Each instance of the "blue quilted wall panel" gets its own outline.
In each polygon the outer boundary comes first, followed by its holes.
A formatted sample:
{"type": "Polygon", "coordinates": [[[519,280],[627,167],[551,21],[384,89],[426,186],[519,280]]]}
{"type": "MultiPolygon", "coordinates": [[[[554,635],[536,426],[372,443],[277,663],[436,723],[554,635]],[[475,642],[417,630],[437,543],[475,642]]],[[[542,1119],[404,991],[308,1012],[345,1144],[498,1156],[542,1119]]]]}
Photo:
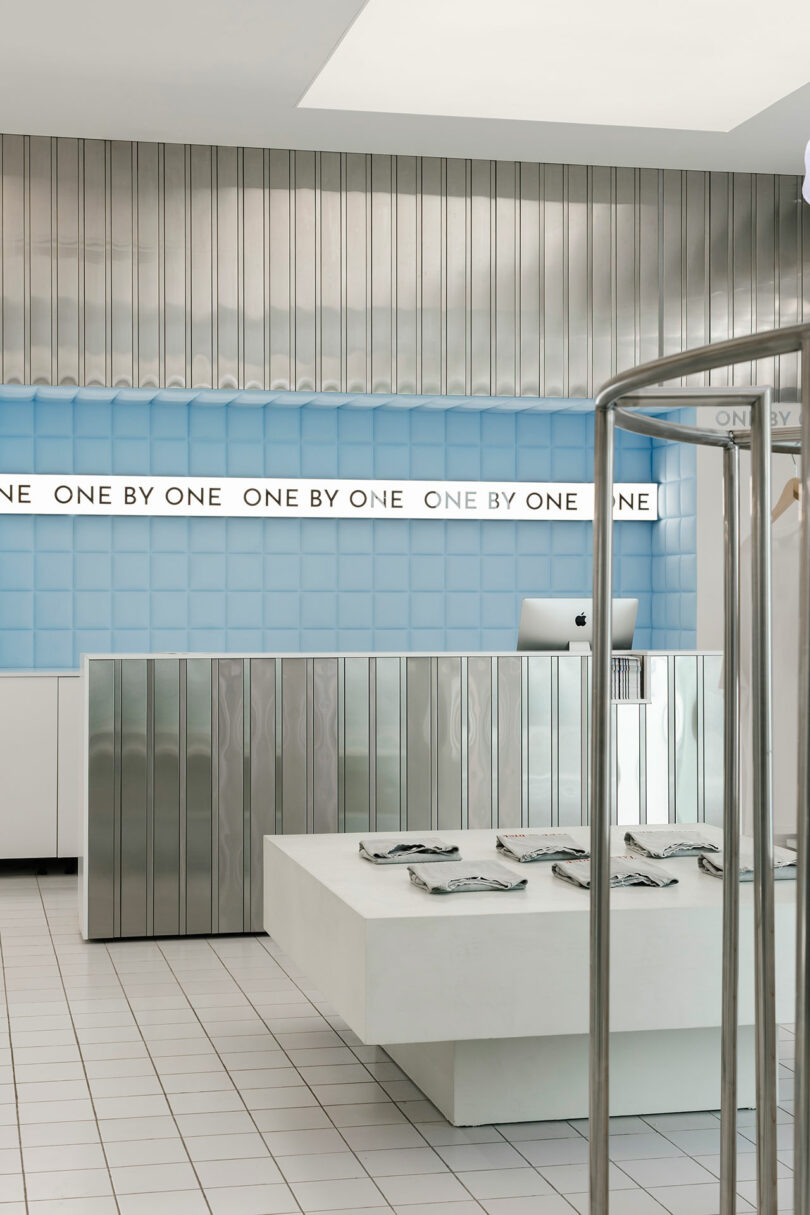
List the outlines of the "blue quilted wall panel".
{"type": "MultiPolygon", "coordinates": [[[[75,669],[83,652],[214,651],[513,650],[522,596],[578,594],[590,590],[592,530],[586,523],[122,518],[0,516],[0,668],[75,669]]],[[[235,394],[7,388],[0,390],[0,472],[299,476],[545,480],[592,479],[592,416],[563,402],[514,413],[490,398],[477,398],[460,409],[439,400],[368,408],[368,398],[330,406],[303,394],[235,394]]],[[[655,447],[643,436],[619,435],[617,479],[663,481],[661,523],[622,523],[616,527],[616,592],[641,599],[636,646],[694,646],[695,588],[694,458],[655,447]]]]}

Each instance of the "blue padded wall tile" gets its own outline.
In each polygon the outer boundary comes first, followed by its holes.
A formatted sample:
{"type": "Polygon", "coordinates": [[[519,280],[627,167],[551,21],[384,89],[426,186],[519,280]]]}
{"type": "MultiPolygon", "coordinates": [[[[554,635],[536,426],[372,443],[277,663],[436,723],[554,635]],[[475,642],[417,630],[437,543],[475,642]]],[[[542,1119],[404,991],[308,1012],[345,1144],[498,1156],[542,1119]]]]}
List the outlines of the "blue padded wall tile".
{"type": "Polygon", "coordinates": [[[99,517],[79,516],[74,518],[74,552],[109,552],[112,546],[112,519],[108,517],[99,517]]]}
{"type": "Polygon", "coordinates": [[[228,628],[225,632],[224,639],[220,645],[220,649],[225,652],[248,653],[260,653],[263,648],[263,630],[259,628],[228,628]]]}
{"type": "MultiPolygon", "coordinates": [[[[405,444],[378,443],[375,449],[374,474],[377,479],[396,479],[412,477],[416,479],[427,479],[444,474],[429,470],[427,461],[423,466],[421,459],[413,460],[411,449],[405,444]]],[[[435,452],[436,449],[427,449],[435,452]]]]}
{"type": "Polygon", "coordinates": [[[284,478],[303,476],[301,453],[298,444],[284,443],[279,442],[265,446],[264,461],[266,476],[284,478]]]}
{"type": "Polygon", "coordinates": [[[186,554],[189,546],[189,519],[181,519],[165,518],[161,517],[150,520],[150,532],[151,548],[152,552],[179,553],[186,554]]]}
{"type": "Polygon", "coordinates": [[[229,476],[246,478],[263,476],[264,468],[264,454],[262,448],[255,443],[239,441],[231,441],[228,446],[227,455],[227,472],[229,476]]]}
{"type": "Polygon", "coordinates": [[[2,627],[14,630],[19,629],[31,629],[34,625],[34,595],[32,591],[24,590],[0,590],[0,620],[2,627]]]}
{"type": "Polygon", "coordinates": [[[337,561],[335,557],[324,553],[317,553],[311,554],[305,552],[301,558],[301,589],[324,591],[328,590],[336,585],[337,569],[337,561]]]}
{"type": "Polygon", "coordinates": [[[151,451],[148,439],[130,438],[117,438],[112,449],[112,473],[116,475],[139,474],[148,475],[151,471],[151,451]]]}
{"type": "Polygon", "coordinates": [[[266,590],[298,590],[301,584],[301,556],[285,553],[279,553],[272,556],[264,556],[263,561],[263,584],[266,590]]]}
{"type": "Polygon", "coordinates": [[[150,649],[156,652],[170,653],[187,651],[189,647],[188,632],[186,628],[153,628],[150,632],[150,649]]]}
{"type": "Polygon", "coordinates": [[[372,552],[373,546],[375,522],[371,520],[347,520],[337,520],[337,544],[340,554],[358,554],[367,555],[372,552]]]}
{"type": "Polygon", "coordinates": [[[71,630],[73,624],[73,595],[70,590],[54,591],[41,591],[35,596],[34,617],[33,623],[36,630],[55,629],[71,630]]]}
{"type": "Polygon", "coordinates": [[[111,610],[112,596],[110,592],[105,590],[94,590],[92,591],[75,591],[74,596],[74,622],[77,629],[106,629],[111,621],[111,610]]]}
{"type": "Polygon", "coordinates": [[[338,474],[338,452],[334,444],[322,443],[309,443],[302,453],[301,462],[301,476],[305,478],[335,478],[338,474]]]}
{"type": "Polygon", "coordinates": [[[50,516],[39,516],[34,521],[34,542],[38,552],[53,551],[72,552],[74,543],[74,519],[70,517],[50,516]]]}
{"type": "Polygon", "coordinates": [[[368,591],[373,589],[373,576],[374,566],[372,556],[353,555],[341,557],[338,563],[337,587],[341,592],[368,591]]]}
{"type": "Polygon", "coordinates": [[[407,524],[404,528],[399,521],[379,520],[374,522],[374,554],[387,554],[408,553],[410,548],[409,538],[411,530],[407,524]]]}
{"type": "Polygon", "coordinates": [[[57,669],[69,668],[73,666],[73,633],[69,628],[50,630],[46,628],[37,628],[35,635],[33,665],[40,669],[57,669]]]}
{"type": "Polygon", "coordinates": [[[192,629],[205,629],[224,628],[226,621],[226,598],[224,592],[212,591],[198,591],[189,595],[189,624],[192,629]]]}
{"type": "Polygon", "coordinates": [[[260,591],[228,591],[226,598],[227,625],[228,629],[239,628],[261,629],[263,625],[263,596],[260,591]]]}
{"type": "Polygon", "coordinates": [[[481,449],[479,445],[458,445],[448,447],[446,457],[446,477],[453,480],[478,480],[482,478],[482,468],[481,449]]]}
{"type": "MultiPolygon", "coordinates": [[[[13,473],[24,473],[33,471],[38,462],[35,453],[35,443],[33,439],[28,437],[4,437],[0,446],[0,467],[5,471],[13,473]]],[[[36,468],[40,472],[55,471],[61,471],[58,459],[54,458],[55,468],[51,469],[43,468],[36,468]]],[[[54,446],[57,449],[62,440],[53,440],[54,446]]]]}
{"type": "Polygon", "coordinates": [[[302,628],[300,632],[300,644],[299,648],[303,651],[316,652],[314,653],[335,651],[339,649],[338,634],[337,629],[319,628],[302,628]]]}
{"type": "Polygon", "coordinates": [[[131,591],[149,587],[149,553],[131,553],[116,553],[112,555],[112,587],[118,591],[131,591]]]}
{"type": "Polygon", "coordinates": [[[34,558],[32,553],[0,553],[0,588],[20,590],[33,590],[35,582],[34,577],[34,558]]]}
{"type": "Polygon", "coordinates": [[[0,666],[7,669],[25,669],[33,666],[35,657],[34,642],[35,634],[32,628],[20,629],[5,626],[4,621],[0,631],[0,666]]]}
{"type": "Polygon", "coordinates": [[[151,634],[147,629],[125,628],[117,628],[112,630],[112,650],[119,653],[142,654],[151,652],[151,634]]]}
{"type": "Polygon", "coordinates": [[[130,591],[114,591],[112,598],[112,621],[115,628],[120,629],[148,628],[150,621],[150,597],[148,591],[130,591]]]}
{"type": "Polygon", "coordinates": [[[384,653],[401,653],[408,650],[410,642],[408,628],[396,628],[376,627],[372,634],[369,649],[384,653]]]}
{"type": "Polygon", "coordinates": [[[226,474],[225,461],[225,449],[220,441],[191,439],[189,443],[189,452],[188,471],[190,476],[215,477],[226,474]]]}
{"type": "Polygon", "coordinates": [[[300,616],[300,598],[297,592],[272,591],[263,595],[263,624],[265,628],[278,629],[289,629],[298,627],[300,616]]]}
{"type": "Polygon", "coordinates": [[[153,628],[175,628],[188,627],[188,609],[189,593],[184,589],[175,591],[152,591],[150,597],[150,604],[151,624],[153,628]]]}
{"type": "Polygon", "coordinates": [[[407,628],[409,623],[409,598],[400,593],[377,591],[373,596],[373,618],[375,629],[407,628]]]}
{"type": "Polygon", "coordinates": [[[210,628],[202,625],[198,627],[191,627],[188,631],[188,644],[190,652],[199,653],[213,653],[220,652],[224,649],[225,636],[223,628],[210,628]]]}
{"type": "Polygon", "coordinates": [[[432,520],[414,520],[409,524],[410,546],[411,552],[415,554],[438,554],[445,552],[445,524],[441,522],[437,523],[432,520]]]}
{"type": "Polygon", "coordinates": [[[189,547],[192,552],[210,553],[214,552],[225,553],[227,545],[227,520],[215,518],[192,518],[188,520],[189,532],[189,547]]]}
{"type": "Polygon", "coordinates": [[[84,401],[76,405],[74,411],[74,435],[79,436],[108,436],[112,434],[112,405],[106,401],[84,401]]]}
{"type": "Polygon", "coordinates": [[[202,590],[214,590],[223,589],[226,584],[226,556],[221,553],[192,553],[189,559],[189,590],[193,591],[202,590]]]}
{"type": "Polygon", "coordinates": [[[32,436],[35,431],[35,405],[33,401],[22,401],[16,402],[5,400],[0,405],[0,436],[6,437],[19,436],[32,436]]]}
{"type": "MultiPolygon", "coordinates": [[[[95,474],[102,475],[110,472],[113,462],[112,458],[113,444],[110,440],[99,438],[76,438],[73,445],[73,466],[72,471],[77,474],[95,474]]],[[[39,467],[37,471],[45,471],[39,467]]]]}
{"type": "Polygon", "coordinates": [[[373,624],[374,607],[372,598],[368,593],[354,592],[345,592],[337,595],[337,622],[339,627],[343,629],[370,629],[373,624]]]}
{"type": "MultiPolygon", "coordinates": [[[[30,609],[24,627],[0,617],[0,656],[4,665],[74,666],[81,652],[128,648],[177,651],[334,649],[514,649],[521,597],[528,594],[575,595],[590,593],[592,528],[589,523],[530,521],[202,518],[0,517],[0,592],[29,598],[3,601],[18,621],[22,602],[30,609]]],[[[159,403],[4,400],[0,405],[0,469],[59,472],[242,475],[493,480],[584,480],[592,476],[592,417],[583,413],[380,408],[194,405],[164,393],[159,403]]],[[[623,523],[615,528],[616,592],[640,597],[637,642],[668,645],[694,636],[695,560],[694,453],[624,433],[617,435],[616,480],[661,479],[663,516],[659,524],[623,523]]]]}
{"type": "Polygon", "coordinates": [[[260,519],[251,519],[229,518],[226,522],[226,546],[228,554],[260,554],[263,550],[263,531],[264,521],[260,519]]]}
{"type": "Polygon", "coordinates": [[[110,552],[76,552],[74,559],[74,585],[77,590],[108,590],[112,583],[112,561],[110,552]]]}
{"type": "Polygon", "coordinates": [[[465,554],[460,556],[449,555],[445,562],[445,585],[448,592],[456,592],[460,591],[475,592],[479,590],[481,582],[480,559],[465,554]]]}
{"type": "Polygon", "coordinates": [[[411,593],[410,600],[410,623],[412,628],[434,627],[439,628],[443,627],[445,622],[445,597],[443,592],[420,592],[416,591],[411,593]]]}
{"type": "Polygon", "coordinates": [[[254,554],[235,553],[227,557],[226,568],[226,583],[229,591],[246,590],[261,590],[263,583],[263,574],[262,561],[254,554]]]}
{"type": "Polygon", "coordinates": [[[151,531],[149,518],[144,517],[122,518],[115,516],[112,520],[111,546],[117,553],[132,552],[148,553],[150,548],[151,531]]]}
{"type": "Polygon", "coordinates": [[[377,589],[383,591],[406,591],[411,585],[416,586],[416,582],[410,583],[410,573],[421,565],[419,559],[404,560],[398,556],[376,556],[374,560],[374,584],[377,589]]]}
{"type": "Polygon", "coordinates": [[[188,406],[189,422],[188,432],[191,440],[214,440],[221,449],[227,436],[227,412],[226,408],[192,404],[188,406]]]}
{"type": "Polygon", "coordinates": [[[74,559],[71,553],[37,551],[35,559],[35,577],[36,589],[44,591],[55,589],[73,589],[73,577],[74,559]]]}
{"type": "Polygon", "coordinates": [[[375,477],[374,450],[372,444],[344,443],[339,450],[337,475],[342,478],[362,478],[371,479],[375,477]]]}

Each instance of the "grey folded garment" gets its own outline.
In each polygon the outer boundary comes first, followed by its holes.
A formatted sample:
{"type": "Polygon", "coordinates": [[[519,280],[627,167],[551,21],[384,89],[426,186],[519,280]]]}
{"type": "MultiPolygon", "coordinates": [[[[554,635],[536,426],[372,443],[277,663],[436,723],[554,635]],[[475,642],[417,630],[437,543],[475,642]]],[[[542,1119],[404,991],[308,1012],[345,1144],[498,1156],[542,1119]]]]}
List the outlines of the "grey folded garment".
{"type": "Polygon", "coordinates": [[[420,864],[409,865],[408,870],[411,882],[432,894],[444,894],[460,892],[523,890],[527,884],[527,879],[515,876],[508,868],[497,861],[481,861],[479,862],[460,862],[449,869],[437,871],[420,864]]]}
{"type": "MultiPolygon", "coordinates": [[[[610,857],[610,887],[637,885],[664,887],[677,883],[678,879],[663,868],[649,861],[630,856],[610,857]]],[[[590,860],[556,862],[552,867],[553,874],[560,878],[582,888],[590,889],[590,860]]]]}
{"type": "Polygon", "coordinates": [[[497,851],[510,858],[521,862],[575,858],[584,858],[589,856],[588,848],[577,845],[573,838],[567,834],[553,833],[538,833],[498,832],[497,837],[497,851]]]}
{"type": "Polygon", "coordinates": [[[694,855],[706,852],[716,853],[720,851],[718,846],[707,838],[698,830],[686,828],[677,828],[670,830],[647,830],[640,828],[627,831],[624,838],[627,845],[632,849],[654,858],[667,858],[679,856],[694,855]]]}
{"type": "MultiPolygon", "coordinates": [[[[773,874],[774,880],[786,880],[795,879],[797,874],[796,864],[797,860],[796,854],[787,849],[774,846],[774,865],[773,874]]],[[[722,878],[724,871],[724,853],[708,856],[702,855],[698,857],[698,865],[701,870],[710,876],[722,878]]],[[[740,854],[739,882],[751,882],[754,878],[754,870],[753,849],[744,847],[740,854]]]]}
{"type": "Polygon", "coordinates": [[[389,864],[406,863],[417,858],[423,862],[456,861],[460,860],[460,851],[456,845],[448,844],[435,837],[420,837],[422,838],[366,839],[360,841],[359,852],[362,858],[376,864],[389,864]]]}

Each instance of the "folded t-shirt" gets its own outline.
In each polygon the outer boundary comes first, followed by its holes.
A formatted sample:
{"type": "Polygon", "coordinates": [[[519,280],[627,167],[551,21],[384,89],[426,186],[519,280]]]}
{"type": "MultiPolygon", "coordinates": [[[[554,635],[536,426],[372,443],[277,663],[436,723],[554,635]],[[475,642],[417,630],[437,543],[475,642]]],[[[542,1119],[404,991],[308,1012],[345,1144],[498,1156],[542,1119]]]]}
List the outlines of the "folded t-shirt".
{"type": "MultiPolygon", "coordinates": [[[[797,874],[797,855],[788,849],[774,846],[774,865],[773,874],[774,880],[786,880],[795,879],[797,874]]],[[[710,876],[722,878],[724,870],[724,854],[719,852],[710,856],[702,855],[698,857],[698,865],[701,870],[710,876]]],[[[753,848],[741,848],[740,855],[739,882],[752,882],[754,878],[754,869],[753,848]]]]}
{"type": "Polygon", "coordinates": [[[420,864],[409,865],[408,870],[412,883],[432,894],[443,894],[461,892],[523,890],[527,884],[527,879],[519,877],[498,861],[482,861],[478,862],[461,862],[447,869],[435,870],[420,864]]]}
{"type": "MultiPolygon", "coordinates": [[[[610,861],[610,887],[618,887],[636,885],[663,887],[677,883],[678,879],[662,867],[637,857],[629,856],[611,856],[610,861]]],[[[591,880],[590,873],[590,860],[556,862],[552,868],[553,873],[558,877],[582,888],[589,889],[591,880]]]]}
{"type": "Polygon", "coordinates": [[[460,860],[460,852],[458,847],[434,837],[416,837],[418,838],[382,839],[365,839],[360,841],[359,852],[361,857],[376,864],[387,864],[406,863],[417,858],[422,862],[456,861],[460,860]]]}
{"type": "Polygon", "coordinates": [[[511,859],[523,862],[572,858],[582,858],[590,856],[588,848],[578,845],[570,835],[552,832],[542,833],[501,832],[497,834],[497,851],[511,859]]]}
{"type": "Polygon", "coordinates": [[[698,854],[704,852],[719,852],[719,846],[710,840],[698,830],[686,828],[674,828],[670,830],[645,830],[643,827],[629,830],[625,833],[625,843],[633,850],[655,858],[665,858],[698,854]]]}

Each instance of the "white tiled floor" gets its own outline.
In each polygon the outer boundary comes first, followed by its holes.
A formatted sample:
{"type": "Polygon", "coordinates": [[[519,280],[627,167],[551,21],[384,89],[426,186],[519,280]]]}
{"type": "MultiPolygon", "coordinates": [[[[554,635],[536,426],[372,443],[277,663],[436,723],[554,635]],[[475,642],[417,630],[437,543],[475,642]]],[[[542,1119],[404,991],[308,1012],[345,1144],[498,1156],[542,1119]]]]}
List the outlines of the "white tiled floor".
{"type": "MultiPolygon", "coordinates": [[[[379,1048],[363,1046],[264,937],[195,939],[85,945],[78,936],[76,878],[0,876],[0,938],[8,1018],[0,1054],[0,1215],[201,1215],[304,1215],[334,1212],[385,1215],[568,1215],[587,1210],[587,1122],[541,1123],[461,1129],[452,1128],[379,1048]]],[[[719,1120],[713,1113],[617,1118],[612,1143],[612,1215],[715,1215],[718,1209],[719,1120]]],[[[793,1035],[782,1030],[780,1171],[784,1209],[790,1209],[793,1035]]],[[[754,1117],[740,1114],[739,1211],[755,1210],[754,1117]]]]}

